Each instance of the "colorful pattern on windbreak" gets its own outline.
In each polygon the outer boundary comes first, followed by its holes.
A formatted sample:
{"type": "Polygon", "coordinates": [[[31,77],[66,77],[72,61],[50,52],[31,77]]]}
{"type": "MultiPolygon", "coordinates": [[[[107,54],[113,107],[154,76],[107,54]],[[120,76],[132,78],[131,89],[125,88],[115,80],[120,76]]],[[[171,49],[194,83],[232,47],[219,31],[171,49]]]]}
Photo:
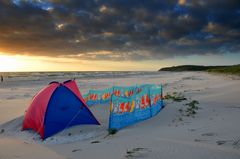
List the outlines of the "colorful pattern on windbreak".
{"type": "Polygon", "coordinates": [[[128,87],[114,86],[110,88],[102,90],[90,90],[89,93],[85,94],[84,97],[85,100],[88,105],[90,106],[95,104],[108,103],[110,102],[112,95],[118,96],[121,97],[130,97],[134,95],[135,94],[140,92],[142,88],[146,87],[146,85],[141,85],[141,87],[133,86],[128,87]]]}
{"type": "Polygon", "coordinates": [[[156,115],[161,110],[163,106],[162,91],[162,87],[160,86],[161,87],[155,86],[157,87],[150,86],[152,87],[147,86],[149,87],[142,87],[140,92],[128,98],[124,97],[120,97],[113,95],[110,105],[109,129],[120,129],[127,126],[135,123],[152,117],[156,115]]]}

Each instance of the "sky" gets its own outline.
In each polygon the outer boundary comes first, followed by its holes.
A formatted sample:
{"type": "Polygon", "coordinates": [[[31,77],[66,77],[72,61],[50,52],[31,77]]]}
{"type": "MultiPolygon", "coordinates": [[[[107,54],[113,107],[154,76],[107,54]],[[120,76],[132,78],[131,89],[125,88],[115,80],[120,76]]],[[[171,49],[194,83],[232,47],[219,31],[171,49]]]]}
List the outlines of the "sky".
{"type": "Polygon", "coordinates": [[[135,0],[0,0],[0,72],[13,71],[143,71],[155,71],[162,67],[186,64],[211,65],[228,65],[240,63],[240,0],[234,0],[135,0]]]}

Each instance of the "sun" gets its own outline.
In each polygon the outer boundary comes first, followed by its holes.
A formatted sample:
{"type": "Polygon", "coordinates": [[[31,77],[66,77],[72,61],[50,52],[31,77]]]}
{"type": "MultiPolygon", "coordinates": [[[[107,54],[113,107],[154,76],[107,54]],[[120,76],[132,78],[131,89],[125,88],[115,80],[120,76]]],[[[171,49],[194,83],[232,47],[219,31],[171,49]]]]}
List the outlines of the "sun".
{"type": "Polygon", "coordinates": [[[20,66],[21,68],[22,63],[23,62],[19,61],[17,57],[13,56],[4,55],[0,53],[0,72],[10,72],[14,71],[19,70],[20,66]]]}

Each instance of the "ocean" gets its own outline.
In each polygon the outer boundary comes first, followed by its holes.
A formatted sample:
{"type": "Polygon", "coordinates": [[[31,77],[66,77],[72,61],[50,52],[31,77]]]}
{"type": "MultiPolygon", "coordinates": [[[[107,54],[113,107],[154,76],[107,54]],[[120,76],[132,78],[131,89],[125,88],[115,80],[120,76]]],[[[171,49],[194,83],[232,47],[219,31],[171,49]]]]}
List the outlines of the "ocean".
{"type": "Polygon", "coordinates": [[[97,71],[95,72],[4,72],[0,73],[3,76],[4,80],[3,82],[0,82],[0,100],[7,99],[26,98],[31,97],[42,88],[46,86],[53,81],[63,82],[70,79],[76,79],[79,88],[83,94],[87,92],[91,89],[103,89],[108,88],[114,85],[120,85],[125,86],[132,85],[132,83],[137,83],[143,84],[142,81],[148,84],[150,79],[158,78],[164,76],[165,72],[152,72],[130,71],[120,71],[116,72],[108,71],[97,71]]]}
{"type": "Polygon", "coordinates": [[[122,77],[120,78],[127,77],[140,76],[151,75],[155,75],[160,73],[156,71],[152,72],[148,71],[93,71],[87,72],[89,71],[84,71],[82,72],[0,72],[0,76],[1,75],[6,79],[9,81],[14,80],[38,80],[45,79],[43,80],[50,79],[88,79],[111,78],[115,78],[122,77]]]}

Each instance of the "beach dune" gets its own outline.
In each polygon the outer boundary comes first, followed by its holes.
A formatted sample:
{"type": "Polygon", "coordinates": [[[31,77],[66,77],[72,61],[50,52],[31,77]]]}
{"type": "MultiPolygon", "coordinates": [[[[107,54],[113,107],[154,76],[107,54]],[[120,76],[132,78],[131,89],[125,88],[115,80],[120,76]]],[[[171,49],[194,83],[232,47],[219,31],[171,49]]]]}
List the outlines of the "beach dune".
{"type": "MultiPolygon", "coordinates": [[[[157,116],[139,123],[129,126],[119,131],[113,135],[108,135],[108,131],[109,105],[96,105],[89,107],[101,124],[100,126],[88,125],[81,125],[72,127],[61,132],[43,141],[40,138],[38,134],[32,131],[21,131],[22,124],[24,113],[30,103],[32,96],[51,80],[57,80],[52,77],[28,84],[23,80],[19,81],[14,79],[6,80],[0,86],[0,159],[4,158],[20,158],[24,159],[37,158],[68,158],[75,159],[80,158],[87,159],[102,158],[106,159],[141,158],[161,159],[159,158],[176,159],[174,158],[183,159],[210,159],[214,158],[221,159],[240,159],[240,127],[238,123],[240,120],[240,77],[212,74],[201,72],[154,72],[146,74],[142,73],[124,76],[114,77],[104,77],[93,79],[77,79],[80,91],[85,93],[90,89],[102,89],[110,87],[114,85],[123,85],[121,86],[149,83],[157,84],[161,82],[164,86],[164,94],[174,95],[175,94],[183,96],[187,100],[177,101],[170,98],[165,101],[165,107],[157,116]],[[193,101],[197,101],[198,103],[194,114],[186,115],[189,104],[193,101]]],[[[64,80],[69,77],[63,77],[59,80],[64,80]]]]}

